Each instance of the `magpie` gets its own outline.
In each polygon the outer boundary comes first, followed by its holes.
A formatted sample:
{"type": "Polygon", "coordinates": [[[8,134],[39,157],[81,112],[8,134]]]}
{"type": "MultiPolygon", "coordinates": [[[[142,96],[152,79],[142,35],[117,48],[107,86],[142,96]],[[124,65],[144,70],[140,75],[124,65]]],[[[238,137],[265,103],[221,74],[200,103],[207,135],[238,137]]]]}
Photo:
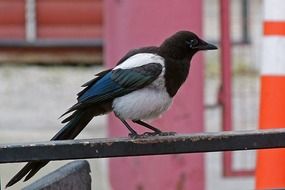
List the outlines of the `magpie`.
{"type": "MultiPolygon", "coordinates": [[[[131,50],[125,56],[120,59],[115,67],[96,74],[94,78],[81,86],[85,88],[78,93],[77,102],[62,115],[71,114],[61,122],[66,124],[51,140],[57,140],[74,139],[92,119],[93,117],[113,111],[116,116],[127,128],[130,132],[129,136],[136,138],[141,136],[156,135],[164,135],[162,131],[145,122],[146,120],[158,117],[170,107],[172,100],[187,77],[190,69],[190,62],[194,54],[201,50],[212,50],[217,49],[217,47],[200,39],[197,35],[189,31],[179,31],[165,40],[159,47],[152,46],[131,50]],[[140,135],[130,126],[126,120],[129,120],[153,131],[140,135]]],[[[16,183],[24,177],[26,181],[36,174],[36,173],[49,162],[46,161],[37,161],[28,163],[7,183],[6,188],[16,183]]]]}

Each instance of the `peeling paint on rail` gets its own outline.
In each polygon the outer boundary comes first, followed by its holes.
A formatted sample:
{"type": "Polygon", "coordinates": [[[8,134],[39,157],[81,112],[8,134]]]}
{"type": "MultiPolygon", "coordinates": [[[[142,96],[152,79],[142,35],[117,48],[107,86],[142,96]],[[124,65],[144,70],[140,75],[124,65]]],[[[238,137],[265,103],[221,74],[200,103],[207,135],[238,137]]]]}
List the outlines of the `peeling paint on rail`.
{"type": "Polygon", "coordinates": [[[167,136],[151,136],[133,139],[131,138],[105,138],[91,139],[75,140],[53,141],[35,143],[15,144],[6,144],[0,145],[0,163],[46,160],[59,160],[72,159],[95,158],[121,157],[130,156],[160,155],[165,154],[195,153],[200,152],[226,151],[259,149],[272,148],[285,148],[285,129],[273,129],[275,130],[253,131],[225,132],[207,133],[203,133],[183,135],[179,134],[167,136]]]}

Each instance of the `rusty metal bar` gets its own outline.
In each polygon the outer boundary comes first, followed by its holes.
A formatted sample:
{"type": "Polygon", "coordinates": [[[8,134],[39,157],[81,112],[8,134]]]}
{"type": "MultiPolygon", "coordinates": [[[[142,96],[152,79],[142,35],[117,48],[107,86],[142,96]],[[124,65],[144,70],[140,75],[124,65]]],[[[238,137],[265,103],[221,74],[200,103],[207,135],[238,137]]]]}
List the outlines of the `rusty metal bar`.
{"type": "Polygon", "coordinates": [[[226,151],[275,148],[285,148],[285,129],[273,129],[273,130],[233,132],[200,133],[187,135],[159,136],[134,139],[128,138],[104,138],[80,140],[50,141],[46,142],[19,144],[4,144],[0,145],[0,163],[24,162],[28,161],[49,160],[57,160],[91,158],[123,157],[130,156],[157,155],[168,154],[191,153],[203,152],[226,151]]]}
{"type": "MultiPolygon", "coordinates": [[[[220,5],[221,9],[220,13],[221,33],[221,79],[222,83],[220,89],[219,100],[222,106],[222,128],[224,131],[228,131],[232,130],[233,119],[232,116],[232,65],[231,32],[230,33],[231,20],[230,22],[231,14],[230,6],[231,0],[220,0],[220,5]]],[[[228,176],[231,172],[231,168],[232,156],[230,152],[225,152],[223,155],[223,164],[224,166],[223,171],[223,175],[228,176]]]]}
{"type": "Polygon", "coordinates": [[[60,39],[56,39],[40,40],[40,39],[33,41],[22,40],[0,39],[0,48],[16,48],[14,47],[21,48],[75,48],[73,47],[80,48],[102,48],[103,44],[103,40],[102,39],[98,39],[78,40],[74,40],[70,39],[64,40],[60,39]]]}

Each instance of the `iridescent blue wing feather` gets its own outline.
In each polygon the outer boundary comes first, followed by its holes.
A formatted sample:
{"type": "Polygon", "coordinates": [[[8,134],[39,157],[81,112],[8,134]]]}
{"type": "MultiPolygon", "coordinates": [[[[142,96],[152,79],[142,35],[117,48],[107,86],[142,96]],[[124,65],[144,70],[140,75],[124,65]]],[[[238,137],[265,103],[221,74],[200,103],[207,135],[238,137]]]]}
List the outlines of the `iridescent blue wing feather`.
{"type": "Polygon", "coordinates": [[[153,82],[158,77],[162,70],[162,65],[158,63],[150,63],[145,65],[138,67],[127,69],[120,69],[112,70],[104,74],[100,79],[88,86],[83,91],[79,93],[78,99],[78,103],[71,107],[67,112],[62,115],[64,115],[75,110],[76,110],[96,105],[97,104],[112,101],[114,98],[122,96],[131,92],[137,90],[146,86],[153,82]]]}

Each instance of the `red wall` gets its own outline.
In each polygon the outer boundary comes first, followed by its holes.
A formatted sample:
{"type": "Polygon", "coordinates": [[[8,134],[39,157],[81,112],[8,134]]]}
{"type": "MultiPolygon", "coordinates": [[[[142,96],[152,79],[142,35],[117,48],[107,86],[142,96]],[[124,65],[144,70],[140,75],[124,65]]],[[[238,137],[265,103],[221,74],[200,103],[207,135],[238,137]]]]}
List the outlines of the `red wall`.
{"type": "Polygon", "coordinates": [[[38,0],[37,7],[38,30],[37,33],[38,37],[42,39],[53,38],[71,38],[86,39],[102,37],[102,0],[43,0],[38,0]]]}
{"type": "MultiPolygon", "coordinates": [[[[36,2],[37,38],[44,39],[79,39],[102,38],[102,27],[103,23],[102,12],[103,11],[102,4],[102,0],[37,0],[36,2]]],[[[25,0],[0,0],[0,39],[25,39],[25,0]]]]}
{"type": "Polygon", "coordinates": [[[25,1],[21,0],[1,0],[0,3],[0,39],[24,39],[25,37],[25,1]]]}
{"type": "MultiPolygon", "coordinates": [[[[104,1],[105,5],[104,17],[105,19],[105,57],[108,67],[114,66],[120,57],[122,57],[129,49],[149,45],[158,45],[167,37],[177,31],[184,29],[193,31],[201,35],[202,28],[202,1],[198,0],[158,0],[152,1],[144,0],[110,0],[104,1]]],[[[148,190],[174,190],[172,189],[186,190],[190,189],[201,190],[205,189],[204,162],[204,158],[203,154],[189,154],[187,155],[155,156],[141,157],[119,158],[110,159],[110,177],[112,188],[116,190],[134,189],[139,190],[145,189],[148,190]]],[[[175,131],[179,133],[203,132],[203,67],[201,53],[193,59],[190,76],[175,98],[172,107],[161,118],[151,123],[164,131],[175,131]]],[[[109,119],[109,132],[110,136],[127,136],[128,132],[121,122],[112,115],[109,119]]],[[[141,127],[135,126],[137,130],[141,132],[146,131],[141,127]]]]}

